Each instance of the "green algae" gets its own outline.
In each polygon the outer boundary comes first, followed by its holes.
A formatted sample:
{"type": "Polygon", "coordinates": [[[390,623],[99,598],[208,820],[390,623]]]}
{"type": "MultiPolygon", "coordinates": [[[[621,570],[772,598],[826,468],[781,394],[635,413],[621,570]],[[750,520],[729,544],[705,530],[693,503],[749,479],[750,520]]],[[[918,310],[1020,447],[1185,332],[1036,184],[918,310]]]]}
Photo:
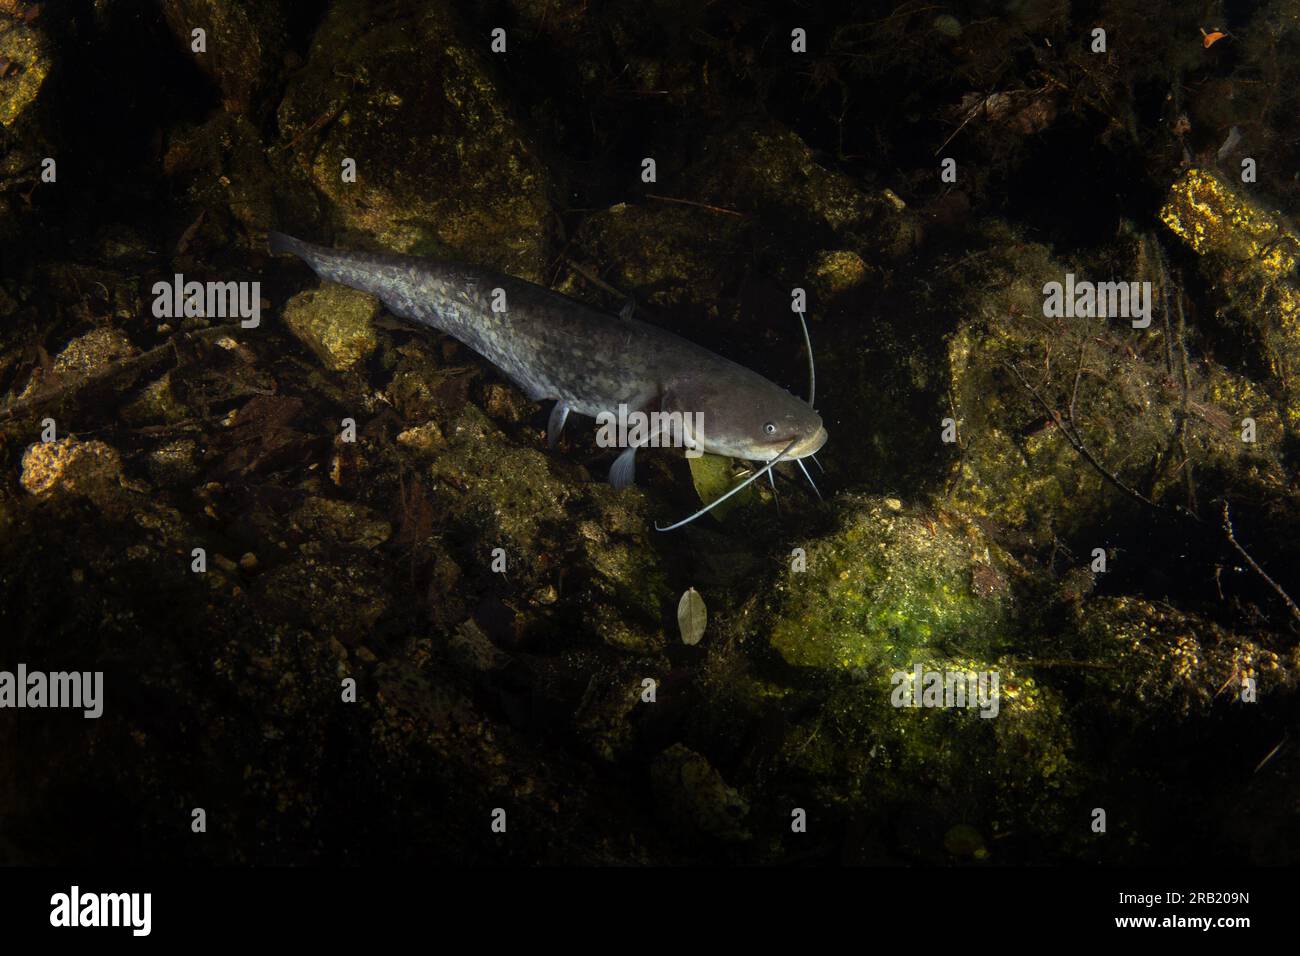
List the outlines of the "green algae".
{"type": "Polygon", "coordinates": [[[1116,719],[1149,725],[1176,722],[1190,715],[1200,717],[1242,706],[1241,696],[1250,680],[1256,697],[1273,697],[1293,691],[1300,676],[1300,649],[1276,650],[1247,634],[1236,633],[1198,615],[1130,596],[1097,599],[1085,607],[1075,626],[1076,656],[1099,663],[1086,673],[1092,700],[1113,713],[1116,719]]]}
{"type": "Polygon", "coordinates": [[[879,498],[845,497],[836,503],[843,517],[839,529],[825,537],[805,542],[807,571],[790,574],[778,583],[774,600],[778,610],[769,641],[786,661],[797,666],[851,670],[870,667],[910,667],[916,655],[946,644],[990,650],[1002,643],[1011,600],[1003,556],[964,522],[947,515],[910,512],[879,498]]]}

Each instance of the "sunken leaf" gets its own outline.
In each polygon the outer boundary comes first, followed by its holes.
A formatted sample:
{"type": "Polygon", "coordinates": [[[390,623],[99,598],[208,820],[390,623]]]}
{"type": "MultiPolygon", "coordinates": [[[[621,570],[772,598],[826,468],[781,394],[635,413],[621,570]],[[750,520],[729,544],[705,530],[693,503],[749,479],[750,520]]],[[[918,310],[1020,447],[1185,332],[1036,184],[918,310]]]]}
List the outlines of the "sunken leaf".
{"type": "Polygon", "coordinates": [[[698,644],[705,632],[707,621],[707,612],[705,604],[701,596],[694,588],[689,588],[682,596],[679,602],[677,613],[680,632],[684,643],[691,646],[698,644]]]}
{"type": "MultiPolygon", "coordinates": [[[[716,500],[733,488],[739,481],[734,472],[733,463],[729,457],[704,454],[698,457],[688,457],[693,483],[702,503],[707,504],[716,500]]],[[[754,487],[750,486],[708,512],[721,522],[735,506],[752,502],[756,493],[754,487]]]]}

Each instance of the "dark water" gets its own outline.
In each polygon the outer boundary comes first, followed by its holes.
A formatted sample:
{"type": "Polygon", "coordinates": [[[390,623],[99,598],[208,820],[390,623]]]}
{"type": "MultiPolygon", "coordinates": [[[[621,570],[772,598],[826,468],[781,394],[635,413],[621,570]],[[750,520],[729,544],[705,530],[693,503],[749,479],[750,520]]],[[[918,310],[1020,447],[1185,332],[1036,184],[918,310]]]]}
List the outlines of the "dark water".
{"type": "Polygon", "coordinates": [[[783,4],[218,2],[17,4],[0,13],[0,673],[0,846],[4,862],[958,864],[1295,863],[1298,503],[1294,479],[1299,345],[1300,21],[1290,3],[1228,4],[1207,17],[1178,3],[783,4]],[[507,271],[615,313],[622,306],[806,396],[807,365],[791,290],[804,289],[827,444],[812,472],[825,500],[788,464],[732,512],[657,534],[731,486],[742,466],[655,450],[639,455],[637,488],[613,492],[591,419],[572,419],[558,450],[545,445],[549,402],[533,403],[481,357],[265,250],[271,228],[340,248],[428,255],[507,271]],[[18,665],[30,672],[102,674],[101,717],[77,707],[16,707],[18,665]],[[998,695],[978,706],[898,706],[901,680],[920,674],[997,676],[998,695]],[[1077,281],[1133,283],[1135,314],[1048,314],[1045,285],[1077,281]],[[155,284],[239,283],[248,312],[168,316],[155,284]],[[701,641],[684,642],[678,604],[693,587],[708,611],[701,641]]]}

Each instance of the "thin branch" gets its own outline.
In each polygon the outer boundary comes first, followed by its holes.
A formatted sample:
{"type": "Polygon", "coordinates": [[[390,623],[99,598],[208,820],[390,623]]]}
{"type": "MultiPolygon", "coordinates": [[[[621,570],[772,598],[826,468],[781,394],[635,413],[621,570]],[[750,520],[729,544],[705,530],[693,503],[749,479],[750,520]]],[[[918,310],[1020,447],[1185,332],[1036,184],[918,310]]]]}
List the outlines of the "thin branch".
{"type": "Polygon", "coordinates": [[[1223,527],[1228,541],[1242,558],[1279,596],[1287,606],[1295,618],[1300,622],[1300,607],[1280,585],[1270,577],[1236,539],[1230,516],[1229,504],[1225,498],[1223,502],[1223,527]]]}
{"type": "Polygon", "coordinates": [[[1053,668],[1051,667],[1109,670],[1115,669],[1118,665],[1111,663],[1061,659],[1022,659],[1008,658],[1005,662],[1013,667],[1036,668],[1053,668]]]}
{"type": "Polygon", "coordinates": [[[1039,392],[1009,363],[1003,362],[1003,364],[1032,395],[1061,431],[1073,448],[1107,481],[1126,495],[1158,512],[1163,510],[1151,500],[1131,487],[1101,463],[1077,434],[1073,420],[1067,423],[1055,409],[1049,405],[1039,392]]]}
{"type": "Polygon", "coordinates": [[[647,193],[645,198],[666,202],[690,206],[740,218],[748,218],[745,213],[723,207],[690,200],[647,193]]]}
{"type": "Polygon", "coordinates": [[[49,405],[107,385],[120,379],[134,377],[165,367],[170,355],[176,355],[179,362],[178,344],[199,341],[215,340],[238,330],[240,326],[227,324],[173,337],[163,344],[138,355],[115,361],[87,378],[44,388],[32,395],[0,409],[0,423],[32,413],[49,405]]]}
{"type": "Polygon", "coordinates": [[[1089,340],[1087,336],[1082,336],[1080,344],[1080,349],[1068,409],[1068,416],[1072,425],[1075,420],[1075,413],[1077,397],[1085,361],[1086,348],[1089,340]]]}
{"type": "Polygon", "coordinates": [[[564,261],[576,272],[588,281],[597,287],[621,300],[627,301],[628,296],[607,283],[594,273],[571,257],[565,256],[564,261]]]}

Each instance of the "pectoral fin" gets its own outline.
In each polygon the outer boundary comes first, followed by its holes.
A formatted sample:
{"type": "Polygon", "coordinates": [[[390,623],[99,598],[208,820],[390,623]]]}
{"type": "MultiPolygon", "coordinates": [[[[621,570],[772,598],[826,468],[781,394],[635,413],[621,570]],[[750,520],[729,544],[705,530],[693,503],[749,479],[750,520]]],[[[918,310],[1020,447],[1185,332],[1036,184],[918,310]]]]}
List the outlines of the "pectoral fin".
{"type": "Polygon", "coordinates": [[[610,484],[614,489],[619,490],[635,483],[635,457],[638,446],[633,446],[626,449],[617,457],[610,470],[609,477],[610,484]]]}
{"type": "Polygon", "coordinates": [[[552,409],[549,417],[547,430],[548,446],[552,448],[556,447],[562,432],[570,410],[570,406],[565,401],[559,400],[552,409]]]}
{"type": "MultiPolygon", "coordinates": [[[[655,425],[655,431],[641,437],[637,443],[628,447],[617,457],[610,470],[609,481],[616,490],[635,484],[635,456],[638,448],[654,444],[662,428],[662,421],[655,425]]],[[[661,403],[652,396],[643,395],[629,403],[630,407],[648,412],[661,403]]]]}

